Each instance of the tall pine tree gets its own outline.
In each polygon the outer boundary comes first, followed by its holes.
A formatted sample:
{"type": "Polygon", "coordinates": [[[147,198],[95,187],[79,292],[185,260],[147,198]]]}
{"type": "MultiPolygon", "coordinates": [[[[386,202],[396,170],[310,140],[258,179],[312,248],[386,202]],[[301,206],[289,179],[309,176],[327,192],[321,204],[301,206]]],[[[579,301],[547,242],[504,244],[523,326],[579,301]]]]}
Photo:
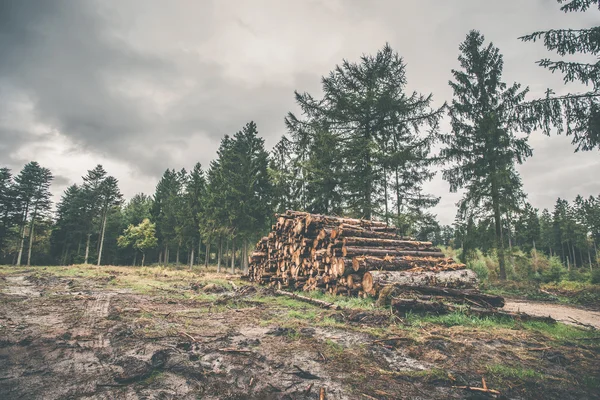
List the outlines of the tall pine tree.
{"type": "Polygon", "coordinates": [[[461,70],[452,70],[454,80],[449,81],[454,93],[450,114],[452,133],[439,135],[445,145],[441,152],[441,157],[448,164],[443,172],[443,178],[450,183],[450,191],[455,192],[463,187],[466,191],[459,208],[463,213],[481,210],[493,216],[501,279],[506,279],[506,273],[502,235],[502,217],[507,211],[517,208],[524,197],[519,176],[515,169],[515,163],[522,163],[532,152],[525,138],[516,138],[515,133],[519,126],[519,122],[507,109],[506,105],[517,105],[523,102],[527,89],[520,91],[520,85],[516,83],[509,87],[502,81],[503,59],[498,49],[492,43],[484,45],[485,40],[483,35],[476,31],[471,31],[459,48],[461,52],[459,59],[461,70]]]}
{"type": "MultiPolygon", "coordinates": [[[[537,62],[540,66],[550,71],[562,74],[565,84],[576,82],[583,84],[589,89],[584,92],[556,96],[554,90],[548,89],[544,98],[533,101],[516,108],[516,112],[528,118],[533,116],[536,120],[538,127],[548,134],[553,126],[558,128],[559,133],[563,132],[573,136],[572,142],[576,147],[576,151],[600,148],[600,25],[588,28],[576,29],[554,29],[543,31],[538,31],[520,38],[526,42],[543,41],[545,47],[560,56],[560,60],[543,59],[537,62]],[[565,58],[570,56],[576,56],[577,60],[565,58]],[[588,57],[590,62],[581,61],[588,57]]],[[[598,12],[600,8],[600,0],[557,0],[562,5],[560,9],[565,13],[576,12],[598,12]]]]}

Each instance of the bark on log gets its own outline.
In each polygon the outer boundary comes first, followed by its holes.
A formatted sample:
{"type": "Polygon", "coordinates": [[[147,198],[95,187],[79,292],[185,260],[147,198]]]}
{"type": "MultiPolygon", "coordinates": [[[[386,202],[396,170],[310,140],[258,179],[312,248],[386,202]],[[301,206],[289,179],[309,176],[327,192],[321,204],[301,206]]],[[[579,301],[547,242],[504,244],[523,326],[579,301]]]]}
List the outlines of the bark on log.
{"type": "Polygon", "coordinates": [[[475,288],[478,283],[478,279],[475,273],[470,270],[466,269],[457,271],[427,272],[412,273],[403,271],[371,271],[364,274],[363,279],[363,289],[366,293],[375,294],[385,286],[397,284],[408,286],[432,286],[458,288],[475,288]]]}
{"type": "Polygon", "coordinates": [[[484,308],[497,307],[504,307],[505,301],[503,297],[481,293],[477,290],[469,289],[456,289],[443,287],[423,286],[414,286],[396,284],[387,286],[379,292],[379,297],[377,301],[378,306],[386,306],[393,297],[408,297],[407,294],[427,295],[418,297],[422,299],[426,297],[437,297],[446,299],[451,302],[480,306],[484,308]]]}
{"type": "Polygon", "coordinates": [[[407,248],[411,249],[413,248],[417,249],[424,248],[430,248],[434,245],[430,242],[423,242],[406,240],[390,239],[371,238],[359,237],[343,237],[343,246],[365,247],[369,247],[374,246],[386,248],[407,248]]]}
{"type": "Polygon", "coordinates": [[[382,239],[410,240],[414,238],[408,237],[401,237],[393,233],[391,233],[376,231],[355,227],[342,226],[342,227],[332,230],[332,238],[355,237],[382,239]]]}
{"type": "Polygon", "coordinates": [[[342,249],[342,255],[345,257],[352,257],[365,255],[380,256],[409,256],[432,257],[444,258],[444,254],[436,249],[431,249],[432,251],[403,250],[384,248],[355,247],[345,246],[342,249]]]}
{"type": "Polygon", "coordinates": [[[386,257],[364,256],[359,256],[352,259],[352,267],[355,272],[365,272],[373,270],[388,270],[392,271],[401,270],[406,270],[418,267],[433,267],[437,266],[441,268],[454,269],[464,269],[465,265],[456,263],[450,258],[428,257],[400,256],[401,257],[386,257]]]}

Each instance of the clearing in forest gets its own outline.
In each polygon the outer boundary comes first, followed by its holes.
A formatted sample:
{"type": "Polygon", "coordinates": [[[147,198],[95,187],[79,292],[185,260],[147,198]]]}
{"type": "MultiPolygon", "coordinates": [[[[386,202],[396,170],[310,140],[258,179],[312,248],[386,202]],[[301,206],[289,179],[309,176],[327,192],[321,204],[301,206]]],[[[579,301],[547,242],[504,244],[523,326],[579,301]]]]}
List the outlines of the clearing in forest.
{"type": "Polygon", "coordinates": [[[0,398],[55,399],[163,398],[196,399],[328,399],[466,398],[477,395],[529,399],[594,399],[600,394],[599,333],[568,325],[517,321],[506,319],[469,317],[459,312],[437,317],[410,315],[401,318],[375,306],[372,299],[338,298],[313,293],[309,295],[339,304],[343,310],[332,310],[274,294],[272,289],[247,284],[236,277],[199,270],[117,267],[76,266],[17,268],[0,266],[0,398]],[[488,393],[463,388],[483,388],[483,378],[488,393]]]}

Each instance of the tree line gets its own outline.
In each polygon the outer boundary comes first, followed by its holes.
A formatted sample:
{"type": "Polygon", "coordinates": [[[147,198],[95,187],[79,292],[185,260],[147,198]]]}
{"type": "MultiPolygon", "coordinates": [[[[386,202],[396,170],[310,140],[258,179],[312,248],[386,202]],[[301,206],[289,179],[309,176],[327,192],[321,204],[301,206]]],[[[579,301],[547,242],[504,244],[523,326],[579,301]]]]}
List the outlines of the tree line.
{"type": "MultiPolygon", "coordinates": [[[[14,179],[8,169],[2,169],[0,250],[3,262],[22,263],[129,263],[146,262],[147,256],[154,262],[196,263],[213,261],[220,266],[246,266],[249,247],[269,229],[274,213],[289,209],[383,220],[396,226],[400,233],[462,246],[466,256],[471,248],[494,249],[498,254],[500,278],[506,278],[505,248],[533,246],[558,256],[569,265],[583,265],[584,252],[595,257],[596,227],[597,199],[578,200],[572,206],[559,199],[563,211],[537,213],[528,203],[516,166],[533,155],[527,134],[539,129],[548,134],[553,130],[570,135],[578,152],[600,148],[599,63],[540,60],[540,66],[564,75],[565,84],[576,81],[588,84],[588,92],[556,96],[550,89],[544,98],[527,100],[528,87],[503,81],[503,58],[499,50],[478,31],[470,31],[459,47],[459,68],[452,70],[453,99],[436,108],[432,93],[407,92],[406,62],[387,44],[374,55],[364,55],[357,63],[345,60],[322,79],[322,94],[294,93],[300,112],[286,115],[287,134],[268,153],[253,121],[234,135],[223,137],[215,160],[204,170],[199,163],[189,171],[166,170],[151,197],[140,193],[124,204],[116,179],[98,166],[65,191],[52,218],[49,189],[52,173],[32,161],[14,179]],[[441,227],[430,210],[441,199],[425,192],[423,184],[431,179],[439,168],[451,191],[463,191],[454,227],[441,227]],[[451,131],[440,129],[440,120],[450,119],[451,131]],[[535,235],[531,229],[536,223],[541,227],[535,235]],[[441,146],[440,152],[433,152],[435,143],[441,146]]],[[[583,54],[598,56],[600,27],[578,30],[551,30],[522,37],[523,41],[543,40],[546,47],[561,56],[583,54]]],[[[564,12],[586,11],[599,0],[575,0],[561,4],[564,12]]]]}

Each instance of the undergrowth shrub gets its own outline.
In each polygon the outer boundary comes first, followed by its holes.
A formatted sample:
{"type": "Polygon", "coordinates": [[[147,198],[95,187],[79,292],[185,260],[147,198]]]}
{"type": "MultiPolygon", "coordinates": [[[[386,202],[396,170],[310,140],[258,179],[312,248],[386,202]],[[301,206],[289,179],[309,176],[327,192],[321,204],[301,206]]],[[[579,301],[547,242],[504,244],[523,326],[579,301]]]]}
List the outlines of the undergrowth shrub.
{"type": "Polygon", "coordinates": [[[593,284],[600,284],[600,268],[596,268],[596,269],[592,271],[590,278],[590,282],[593,284]]]}

